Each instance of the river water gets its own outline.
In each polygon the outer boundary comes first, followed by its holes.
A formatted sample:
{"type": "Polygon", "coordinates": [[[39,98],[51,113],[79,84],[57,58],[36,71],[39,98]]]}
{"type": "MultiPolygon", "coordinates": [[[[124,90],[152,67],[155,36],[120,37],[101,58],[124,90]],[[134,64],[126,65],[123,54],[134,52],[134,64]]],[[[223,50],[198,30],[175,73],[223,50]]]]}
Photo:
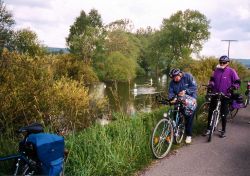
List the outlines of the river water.
{"type": "Polygon", "coordinates": [[[100,98],[108,97],[110,110],[124,112],[129,115],[133,115],[137,112],[150,112],[152,109],[156,94],[160,92],[166,92],[167,80],[166,74],[162,76],[157,78],[151,77],[139,77],[134,80],[130,82],[108,83],[104,83],[102,82],[94,86],[91,90],[95,92],[96,96],[100,98]]]}

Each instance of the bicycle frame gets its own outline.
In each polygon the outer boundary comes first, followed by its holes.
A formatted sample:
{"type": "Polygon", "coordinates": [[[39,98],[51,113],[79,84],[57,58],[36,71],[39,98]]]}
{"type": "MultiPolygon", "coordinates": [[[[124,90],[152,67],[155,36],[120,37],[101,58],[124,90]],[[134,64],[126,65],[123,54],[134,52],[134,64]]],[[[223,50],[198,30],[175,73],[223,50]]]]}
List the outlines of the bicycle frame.
{"type": "Polygon", "coordinates": [[[15,164],[15,170],[13,175],[16,176],[18,173],[19,168],[21,159],[23,162],[24,160],[24,163],[29,165],[29,167],[32,163],[31,162],[32,160],[28,158],[29,157],[25,155],[25,152],[21,152],[17,154],[8,155],[3,157],[0,157],[0,161],[5,161],[14,159],[18,159],[17,160],[15,164]]]}
{"type": "Polygon", "coordinates": [[[176,128],[176,124],[178,124],[180,119],[180,111],[181,103],[179,102],[174,105],[176,105],[175,108],[170,108],[167,113],[164,113],[163,116],[166,117],[170,117],[170,119],[172,114],[172,119],[171,123],[172,123],[174,128],[176,128]]]}

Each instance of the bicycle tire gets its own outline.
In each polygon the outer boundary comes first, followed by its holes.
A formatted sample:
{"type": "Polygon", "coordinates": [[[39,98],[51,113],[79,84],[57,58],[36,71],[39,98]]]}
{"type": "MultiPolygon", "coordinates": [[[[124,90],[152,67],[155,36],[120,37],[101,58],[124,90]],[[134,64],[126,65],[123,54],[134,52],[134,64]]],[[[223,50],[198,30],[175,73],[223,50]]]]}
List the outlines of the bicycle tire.
{"type": "Polygon", "coordinates": [[[215,132],[217,117],[218,119],[218,112],[217,111],[213,111],[212,118],[211,117],[212,122],[212,126],[209,127],[210,132],[209,133],[208,138],[208,142],[211,142],[212,137],[214,130],[215,132]]]}
{"type": "Polygon", "coordinates": [[[196,113],[196,121],[207,122],[208,114],[210,103],[211,102],[204,102],[199,108],[196,113]]]}
{"type": "Polygon", "coordinates": [[[169,152],[171,148],[173,141],[173,127],[170,119],[166,118],[163,118],[157,123],[153,131],[151,138],[151,149],[154,156],[159,159],[164,158],[169,152]]]}
{"type": "Polygon", "coordinates": [[[176,144],[180,144],[182,141],[184,136],[185,130],[185,123],[184,125],[183,120],[182,118],[182,123],[180,123],[177,127],[177,131],[175,133],[175,138],[174,136],[175,142],[176,144]]]}

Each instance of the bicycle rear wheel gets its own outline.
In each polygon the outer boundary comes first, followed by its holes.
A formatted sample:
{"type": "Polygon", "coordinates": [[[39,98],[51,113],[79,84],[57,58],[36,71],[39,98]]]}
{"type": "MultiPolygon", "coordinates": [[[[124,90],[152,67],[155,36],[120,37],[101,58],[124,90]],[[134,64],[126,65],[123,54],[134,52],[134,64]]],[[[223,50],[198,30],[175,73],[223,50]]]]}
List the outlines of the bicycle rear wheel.
{"type": "Polygon", "coordinates": [[[207,122],[208,114],[209,110],[210,102],[204,102],[199,108],[196,113],[196,121],[207,122]]]}
{"type": "Polygon", "coordinates": [[[173,127],[170,119],[164,118],[165,119],[161,119],[156,125],[153,131],[153,133],[151,139],[151,148],[152,152],[156,158],[160,159],[166,156],[170,150],[171,147],[173,142],[173,127]]]}
{"type": "Polygon", "coordinates": [[[233,109],[235,108],[230,107],[229,112],[229,118],[230,120],[234,119],[234,118],[237,114],[238,113],[238,109],[233,109]]]}

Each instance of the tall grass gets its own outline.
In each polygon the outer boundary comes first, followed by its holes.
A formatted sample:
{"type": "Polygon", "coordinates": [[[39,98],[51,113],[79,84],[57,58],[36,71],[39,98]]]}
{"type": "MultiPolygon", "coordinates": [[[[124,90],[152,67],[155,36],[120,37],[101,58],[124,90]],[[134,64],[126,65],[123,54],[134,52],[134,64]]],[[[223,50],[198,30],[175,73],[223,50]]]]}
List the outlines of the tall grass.
{"type": "Polygon", "coordinates": [[[93,175],[97,176],[108,175],[129,175],[139,169],[150,163],[153,157],[150,148],[150,138],[151,130],[156,122],[161,118],[161,114],[159,110],[158,112],[140,115],[132,119],[127,117],[121,118],[110,124],[105,126],[96,125],[77,134],[73,134],[67,137],[67,146],[71,152],[69,154],[69,159],[66,165],[66,174],[71,175],[79,175],[86,176],[93,175]]]}

